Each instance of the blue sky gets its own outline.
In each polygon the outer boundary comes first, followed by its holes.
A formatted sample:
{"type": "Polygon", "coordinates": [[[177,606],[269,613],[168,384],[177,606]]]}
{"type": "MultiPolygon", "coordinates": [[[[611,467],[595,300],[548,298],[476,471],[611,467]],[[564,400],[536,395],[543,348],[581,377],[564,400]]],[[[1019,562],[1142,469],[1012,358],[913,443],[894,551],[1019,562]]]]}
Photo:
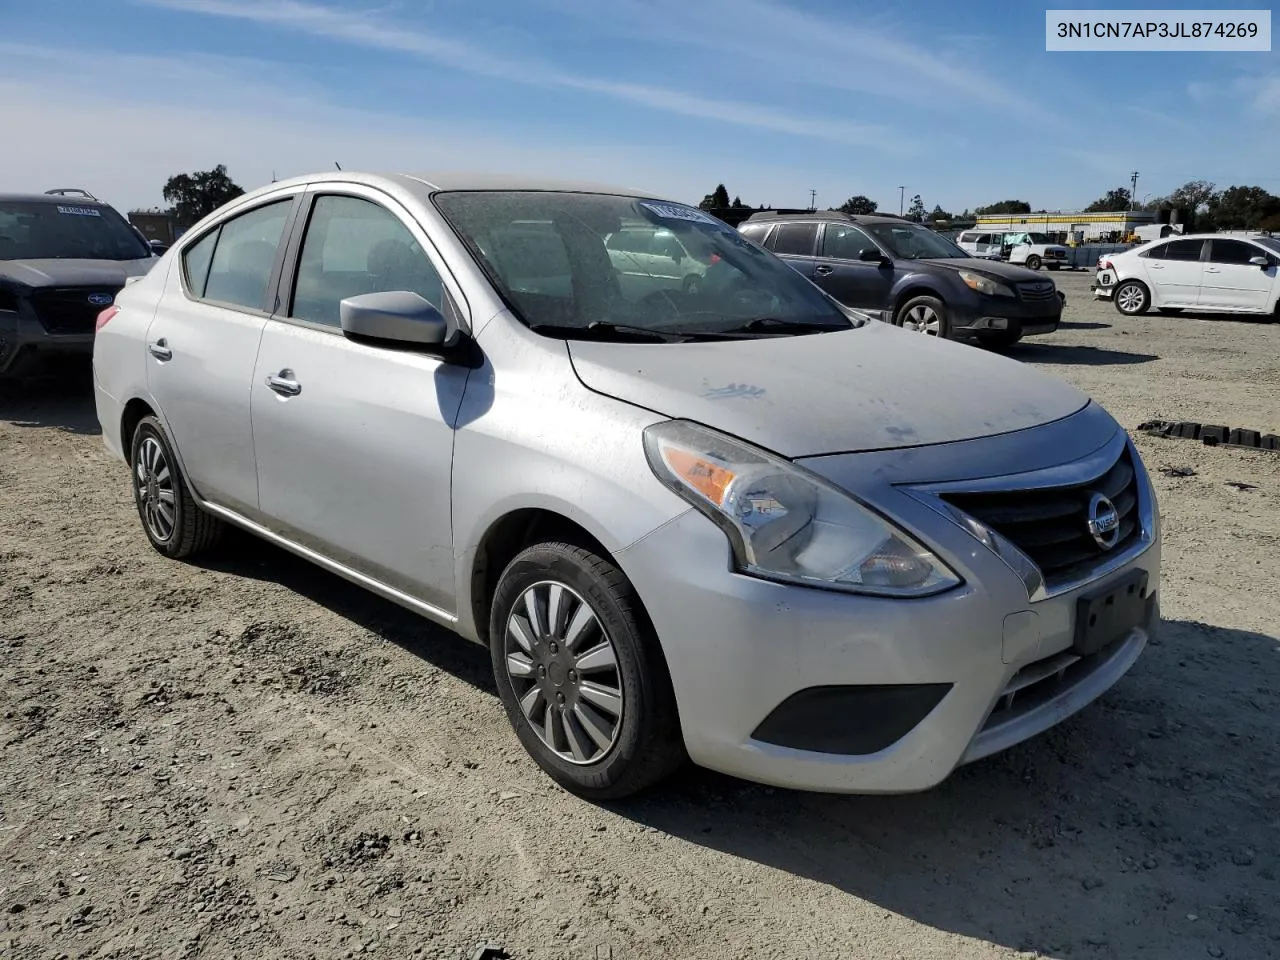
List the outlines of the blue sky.
{"type": "Polygon", "coordinates": [[[156,205],[168,174],[224,164],[244,188],[315,169],[486,170],[585,178],[634,186],[695,203],[720,181],[750,204],[807,206],[811,187],[824,207],[861,193],[896,211],[900,186],[953,210],[1012,197],[1052,210],[1083,206],[1140,170],[1138,194],[1163,193],[1191,178],[1260,185],[1280,194],[1280,64],[1275,53],[1046,53],[1043,4],[1004,0],[869,2],[861,0],[97,0],[0,0],[0,128],[9,132],[0,161],[0,188],[84,186],[121,207],[156,205]]]}

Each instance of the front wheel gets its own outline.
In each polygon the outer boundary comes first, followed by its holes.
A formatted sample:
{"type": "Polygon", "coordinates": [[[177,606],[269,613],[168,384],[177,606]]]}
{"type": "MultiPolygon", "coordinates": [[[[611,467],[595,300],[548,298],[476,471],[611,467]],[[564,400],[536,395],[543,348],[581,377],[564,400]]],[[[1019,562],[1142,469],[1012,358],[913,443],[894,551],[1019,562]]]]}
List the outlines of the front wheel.
{"type": "Polygon", "coordinates": [[[922,295],[912,298],[903,304],[894,318],[894,324],[906,330],[940,338],[947,338],[950,332],[946,306],[943,301],[934,296],[922,295]]]}
{"type": "Polygon", "coordinates": [[[220,537],[223,527],[222,522],[202,509],[191,495],[171,446],[158,419],[148,415],[140,421],[134,433],[131,445],[132,485],[135,502],[144,531],[155,549],[166,556],[175,559],[190,557],[210,549],[220,537]]]}
{"type": "Polygon", "coordinates": [[[1115,290],[1113,296],[1116,308],[1121,314],[1128,316],[1140,315],[1146,312],[1150,305],[1150,297],[1146,287],[1141,283],[1135,280],[1124,280],[1115,290]]]}
{"type": "Polygon", "coordinates": [[[555,542],[535,545],[521,552],[504,570],[493,598],[490,621],[490,648],[497,689],[509,719],[525,749],[550,777],[572,793],[597,802],[625,797],[649,787],[673,772],[685,758],[672,686],[661,651],[632,585],[612,562],[583,547],[555,542]]]}
{"type": "Polygon", "coordinates": [[[1038,271],[1041,267],[1042,261],[1040,257],[1035,255],[1030,255],[1025,262],[1025,266],[1030,269],[1038,271]]]}

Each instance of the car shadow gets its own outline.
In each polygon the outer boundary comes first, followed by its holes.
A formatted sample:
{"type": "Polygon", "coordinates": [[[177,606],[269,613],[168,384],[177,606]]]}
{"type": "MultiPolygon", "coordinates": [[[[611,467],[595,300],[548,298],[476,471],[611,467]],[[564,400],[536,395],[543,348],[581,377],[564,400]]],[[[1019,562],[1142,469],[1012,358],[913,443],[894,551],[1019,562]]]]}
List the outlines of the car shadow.
{"type": "Polygon", "coordinates": [[[1061,321],[1058,329],[1093,330],[1111,328],[1113,325],[1109,323],[1077,321],[1061,321]]]}
{"type": "Polygon", "coordinates": [[[771,789],[692,769],[675,786],[613,808],[622,816],[712,850],[810,880],[932,927],[1019,950],[1074,956],[1224,956],[1264,956],[1277,945],[1267,939],[1280,929],[1275,880],[1274,835],[1275,779],[1257,773],[1274,768],[1274,745],[1280,723],[1251,693],[1280,687],[1280,665],[1274,637],[1186,622],[1165,622],[1162,638],[1113,691],[1058,727],[996,757],[963,768],[932,792],[907,796],[841,797],[771,789]],[[1158,949],[1162,937],[1172,937],[1173,952],[1158,949]]]}
{"type": "Polygon", "coordinates": [[[39,427],[52,428],[83,435],[100,435],[93,394],[91,369],[88,364],[66,364],[23,379],[0,381],[0,421],[20,427],[39,427]]]}
{"type": "Polygon", "coordinates": [[[1131,365],[1146,363],[1160,359],[1158,355],[1111,350],[1099,347],[1029,342],[1023,341],[1005,350],[1006,356],[1029,363],[1041,363],[1067,365],[1096,366],[1131,365]]]}
{"type": "Polygon", "coordinates": [[[424,617],[370,592],[290,552],[235,528],[229,528],[216,550],[188,562],[203,569],[274,583],[302,596],[480,690],[496,696],[488,651],[424,617]]]}
{"type": "Polygon", "coordinates": [[[1241,314],[1206,312],[1181,310],[1174,312],[1153,311],[1145,315],[1152,319],[1179,320],[1191,320],[1210,321],[1216,323],[1239,323],[1255,325],[1266,325],[1274,323],[1279,319],[1276,314],[1241,314]]]}

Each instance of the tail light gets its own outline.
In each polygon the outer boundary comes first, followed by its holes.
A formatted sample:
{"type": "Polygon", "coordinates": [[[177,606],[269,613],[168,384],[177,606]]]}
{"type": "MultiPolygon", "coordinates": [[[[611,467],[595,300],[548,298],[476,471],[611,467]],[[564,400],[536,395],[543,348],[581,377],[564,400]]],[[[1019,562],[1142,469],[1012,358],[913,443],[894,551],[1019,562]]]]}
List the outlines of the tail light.
{"type": "Polygon", "coordinates": [[[1112,262],[1108,259],[1100,258],[1098,264],[1099,269],[1114,269],[1112,262]]]}
{"type": "Polygon", "coordinates": [[[97,317],[95,323],[95,334],[103,329],[108,322],[119,312],[119,307],[112,305],[100,312],[97,317]]]}

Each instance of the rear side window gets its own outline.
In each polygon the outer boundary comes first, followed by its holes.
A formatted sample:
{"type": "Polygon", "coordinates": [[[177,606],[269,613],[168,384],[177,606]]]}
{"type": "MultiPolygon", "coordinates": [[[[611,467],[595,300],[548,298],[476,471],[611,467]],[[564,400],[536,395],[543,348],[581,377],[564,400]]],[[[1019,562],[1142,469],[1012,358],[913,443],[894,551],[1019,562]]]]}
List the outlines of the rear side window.
{"type": "Polygon", "coordinates": [[[205,297],[205,287],[214,250],[220,232],[216,228],[183,252],[183,267],[188,288],[194,297],[201,298],[205,297]]]}
{"type": "Polygon", "coordinates": [[[254,310],[264,310],[267,288],[284,228],[293,200],[291,198],[262,206],[225,222],[220,229],[210,265],[203,298],[254,310]]]}
{"type": "Polygon", "coordinates": [[[1252,257],[1265,256],[1262,250],[1250,244],[1239,240],[1223,239],[1213,239],[1211,243],[1210,260],[1215,263],[1226,264],[1249,265],[1252,257]]]}
{"type": "Polygon", "coordinates": [[[748,224],[739,228],[739,233],[746,238],[751,241],[758,244],[762,244],[769,227],[769,224],[760,224],[748,224]]]}
{"type": "Polygon", "coordinates": [[[1199,261],[1203,247],[1203,241],[1198,239],[1173,241],[1152,250],[1148,255],[1156,259],[1178,261],[1199,261]]]}
{"type": "Polygon", "coordinates": [[[775,253],[805,256],[813,256],[818,228],[818,223],[791,223],[780,225],[775,232],[771,246],[775,253]]]}

